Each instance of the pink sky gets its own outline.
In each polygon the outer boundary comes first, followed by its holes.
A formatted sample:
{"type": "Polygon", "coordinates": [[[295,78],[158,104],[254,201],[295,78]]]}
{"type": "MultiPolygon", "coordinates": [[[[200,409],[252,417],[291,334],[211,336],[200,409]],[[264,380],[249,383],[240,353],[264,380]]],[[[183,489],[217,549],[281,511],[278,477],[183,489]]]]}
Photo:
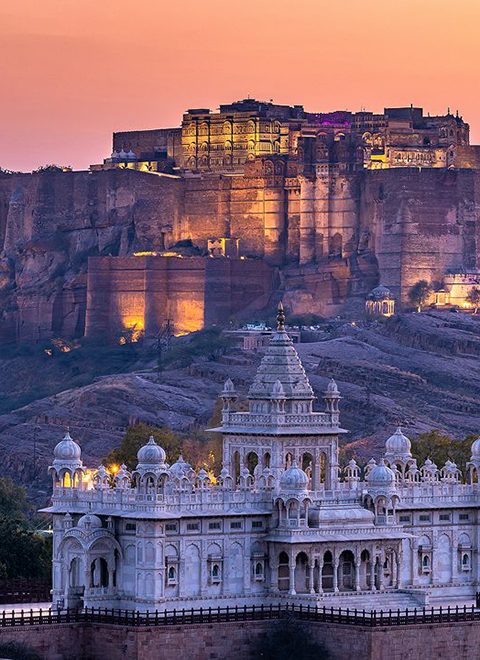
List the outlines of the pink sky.
{"type": "Polygon", "coordinates": [[[182,111],[189,107],[216,107],[220,104],[249,96],[291,104],[302,104],[310,111],[367,108],[377,112],[388,106],[416,104],[435,114],[458,109],[471,126],[472,142],[480,142],[480,38],[480,0],[243,0],[239,2],[224,0],[44,0],[6,0],[0,4],[0,167],[27,170],[49,162],[84,168],[110,154],[112,131],[180,125],[182,111]]]}

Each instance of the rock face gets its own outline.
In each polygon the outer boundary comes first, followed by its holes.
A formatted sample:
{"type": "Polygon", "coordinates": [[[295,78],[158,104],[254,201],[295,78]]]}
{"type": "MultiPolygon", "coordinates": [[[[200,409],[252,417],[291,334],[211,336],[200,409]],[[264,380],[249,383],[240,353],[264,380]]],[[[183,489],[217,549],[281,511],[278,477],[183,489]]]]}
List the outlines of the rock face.
{"type": "MultiPolygon", "coordinates": [[[[317,397],[321,398],[331,376],[337,381],[343,399],[341,403],[341,423],[350,433],[345,442],[361,461],[376,453],[380,454],[385,440],[399,423],[403,425],[408,436],[437,427],[459,438],[480,429],[480,378],[478,364],[480,353],[480,318],[450,313],[424,313],[403,316],[360,328],[349,325],[325,335],[326,341],[299,344],[297,348],[317,397]]],[[[113,447],[118,445],[128,425],[139,421],[186,431],[194,426],[205,427],[226,377],[231,377],[240,396],[245,396],[260,358],[249,353],[241,360],[236,351],[217,360],[194,362],[188,369],[166,370],[159,380],[150,370],[102,377],[88,385],[39,399],[23,407],[0,415],[0,437],[3,471],[29,485],[34,475],[45,480],[45,470],[51,459],[53,448],[68,425],[90,463],[98,461],[113,447]]]]}

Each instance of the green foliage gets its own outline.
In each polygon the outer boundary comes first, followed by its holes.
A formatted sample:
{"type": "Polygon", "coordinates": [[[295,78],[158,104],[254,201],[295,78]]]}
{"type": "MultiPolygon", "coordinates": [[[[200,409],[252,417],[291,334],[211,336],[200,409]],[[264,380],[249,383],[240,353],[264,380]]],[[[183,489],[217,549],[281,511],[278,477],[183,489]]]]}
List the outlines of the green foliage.
{"type": "Polygon", "coordinates": [[[129,427],[119,447],[114,449],[105,457],[104,462],[107,466],[125,464],[129,470],[134,470],[137,464],[137,451],[147,442],[149,437],[153,436],[156,442],[165,450],[167,463],[171,464],[176,461],[180,454],[196,469],[203,467],[208,470],[213,470],[216,474],[220,471],[222,457],[221,438],[218,434],[210,434],[198,431],[193,431],[186,435],[167,428],[162,428],[140,423],[134,426],[129,427]]]}
{"type": "Polygon", "coordinates": [[[182,450],[183,436],[167,428],[160,428],[141,423],[134,426],[129,427],[119,447],[110,451],[105,460],[107,465],[115,464],[118,465],[125,464],[131,471],[137,466],[137,451],[147,442],[149,437],[153,436],[158,444],[162,446],[167,455],[167,463],[175,462],[182,450]]]}
{"type": "Polygon", "coordinates": [[[417,309],[417,311],[421,311],[421,309],[427,302],[432,292],[432,288],[426,280],[420,280],[415,284],[411,287],[408,293],[408,297],[410,301],[417,309]]]}
{"type": "Polygon", "coordinates": [[[27,500],[26,491],[7,478],[0,477],[0,578],[46,578],[50,575],[51,567],[51,538],[42,536],[31,529],[34,525],[33,512],[27,500]]]}
{"type": "Polygon", "coordinates": [[[33,170],[33,173],[58,173],[60,172],[71,171],[71,166],[63,166],[56,164],[47,164],[37,168],[37,169],[33,170]]]}
{"type": "Polygon", "coordinates": [[[195,358],[201,358],[208,361],[215,360],[225,353],[232,345],[232,341],[224,335],[221,328],[213,327],[201,331],[195,332],[180,338],[173,342],[170,348],[162,357],[162,368],[166,368],[170,365],[175,365],[176,368],[183,368],[188,366],[193,362],[195,358]]]}
{"type": "Polygon", "coordinates": [[[0,644],[0,657],[11,660],[41,660],[41,656],[35,650],[23,643],[12,641],[11,641],[0,644]]]}
{"type": "Polygon", "coordinates": [[[264,660],[329,660],[330,656],[324,645],[313,640],[307,629],[294,620],[289,619],[277,622],[273,625],[259,644],[253,657],[264,660]]]}
{"type": "Polygon", "coordinates": [[[465,465],[470,459],[471,449],[471,445],[476,436],[470,435],[461,440],[452,438],[438,430],[433,430],[421,434],[416,438],[412,440],[412,456],[417,459],[417,463],[420,467],[428,457],[440,468],[444,465],[447,459],[454,461],[461,470],[465,471],[465,465]]]}
{"type": "Polygon", "coordinates": [[[476,287],[474,287],[468,293],[466,298],[469,303],[474,307],[474,313],[476,314],[480,305],[480,289],[476,287]]]}

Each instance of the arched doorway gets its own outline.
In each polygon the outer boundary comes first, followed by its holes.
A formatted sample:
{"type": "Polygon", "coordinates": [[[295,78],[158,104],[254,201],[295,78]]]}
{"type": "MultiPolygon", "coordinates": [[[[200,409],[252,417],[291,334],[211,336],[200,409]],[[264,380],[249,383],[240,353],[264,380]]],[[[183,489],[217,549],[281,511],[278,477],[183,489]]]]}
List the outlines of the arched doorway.
{"type": "Polygon", "coordinates": [[[333,557],[331,552],[327,551],[324,555],[323,564],[321,575],[322,590],[332,592],[334,589],[334,574],[333,557]]]}
{"type": "Polygon", "coordinates": [[[308,582],[308,557],[304,552],[300,552],[296,557],[295,574],[295,589],[296,593],[307,593],[309,590],[307,582],[308,582]]]}
{"type": "Polygon", "coordinates": [[[338,585],[340,591],[353,591],[355,587],[355,576],[354,555],[350,550],[346,550],[341,553],[338,568],[338,585]]]}
{"type": "Polygon", "coordinates": [[[287,592],[289,589],[289,558],[287,552],[281,552],[279,556],[278,567],[278,587],[279,591],[283,591],[287,592]]]}

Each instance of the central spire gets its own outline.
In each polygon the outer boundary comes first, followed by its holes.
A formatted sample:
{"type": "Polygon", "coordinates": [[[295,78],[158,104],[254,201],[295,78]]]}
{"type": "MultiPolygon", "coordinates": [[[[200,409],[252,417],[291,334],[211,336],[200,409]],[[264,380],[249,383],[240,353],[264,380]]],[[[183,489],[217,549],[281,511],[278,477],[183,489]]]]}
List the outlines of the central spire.
{"type": "Polygon", "coordinates": [[[278,304],[277,313],[277,330],[280,331],[285,331],[285,321],[286,319],[284,309],[281,300],[278,304]]]}

